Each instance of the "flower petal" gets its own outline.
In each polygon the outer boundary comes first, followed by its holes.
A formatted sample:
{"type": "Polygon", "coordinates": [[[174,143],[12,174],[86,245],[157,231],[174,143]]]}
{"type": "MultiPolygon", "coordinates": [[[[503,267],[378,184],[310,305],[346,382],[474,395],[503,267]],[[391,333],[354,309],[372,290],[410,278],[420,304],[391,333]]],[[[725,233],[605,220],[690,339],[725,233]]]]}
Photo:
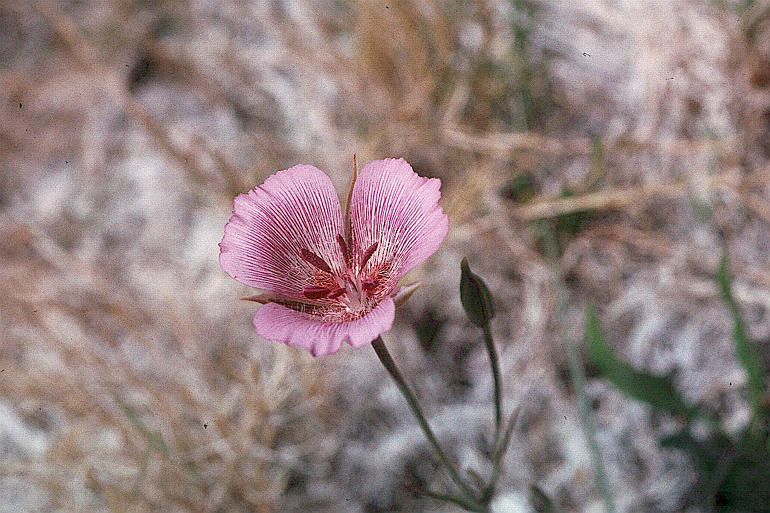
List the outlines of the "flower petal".
{"type": "Polygon", "coordinates": [[[311,283],[310,276],[323,271],[302,255],[308,252],[318,256],[333,270],[344,269],[344,261],[336,239],[337,235],[343,233],[343,220],[337,192],[327,175],[313,166],[299,165],[272,175],[260,186],[235,198],[233,215],[225,227],[225,233],[220,245],[220,264],[231,277],[247,285],[302,300],[304,287],[311,283]]]}
{"type": "Polygon", "coordinates": [[[259,308],[252,321],[258,335],[268,340],[283,342],[289,345],[295,345],[309,349],[314,357],[336,353],[344,341],[355,347],[361,347],[390,329],[394,320],[395,306],[392,298],[385,298],[374,309],[364,316],[356,320],[344,322],[325,322],[311,316],[275,303],[269,303],[259,308]]]}
{"type": "Polygon", "coordinates": [[[393,280],[397,281],[407,272],[425,260],[437,250],[448,231],[449,221],[439,204],[441,183],[439,179],[419,177],[404,159],[388,159],[370,162],[364,166],[355,184],[351,199],[351,221],[352,233],[359,255],[373,244],[379,243],[370,261],[376,264],[393,262],[393,280]]]}

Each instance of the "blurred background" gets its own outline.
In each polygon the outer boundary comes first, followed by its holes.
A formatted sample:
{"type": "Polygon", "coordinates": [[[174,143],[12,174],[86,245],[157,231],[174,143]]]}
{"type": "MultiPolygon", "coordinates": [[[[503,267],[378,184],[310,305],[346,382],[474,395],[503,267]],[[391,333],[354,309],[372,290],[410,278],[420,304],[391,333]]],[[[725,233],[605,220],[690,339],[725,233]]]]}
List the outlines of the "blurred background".
{"type": "Polygon", "coordinates": [[[583,345],[584,308],[595,303],[609,347],[634,368],[669,378],[684,400],[716,412],[715,425],[692,428],[702,442],[716,426],[730,439],[743,431],[752,419],[745,368],[735,357],[731,318],[713,278],[724,250],[730,257],[734,297],[764,366],[770,356],[770,186],[770,3],[763,0],[385,0],[379,1],[0,0],[0,512],[318,512],[455,511],[415,492],[420,488],[442,489],[449,484],[402,399],[368,346],[313,360],[305,351],[259,340],[250,324],[255,305],[238,300],[251,291],[228,277],[218,265],[218,247],[235,195],[261,183],[270,173],[304,162],[329,172],[340,193],[346,189],[355,152],[361,161],[404,156],[421,175],[439,177],[452,228],[441,249],[413,274],[424,285],[397,314],[396,325],[384,338],[459,466],[485,475],[493,424],[492,385],[480,330],[464,317],[458,293],[460,259],[465,255],[493,292],[498,313],[492,325],[501,354],[506,414],[520,409],[495,508],[501,512],[545,512],[547,495],[555,511],[607,512],[607,496],[595,482],[595,439],[615,510],[633,512],[701,511],[720,507],[718,493],[706,507],[694,499],[703,477],[696,460],[659,442],[682,426],[682,419],[626,396],[600,375],[583,345]],[[574,386],[566,349],[573,347],[588,376],[582,391],[574,386]]]}

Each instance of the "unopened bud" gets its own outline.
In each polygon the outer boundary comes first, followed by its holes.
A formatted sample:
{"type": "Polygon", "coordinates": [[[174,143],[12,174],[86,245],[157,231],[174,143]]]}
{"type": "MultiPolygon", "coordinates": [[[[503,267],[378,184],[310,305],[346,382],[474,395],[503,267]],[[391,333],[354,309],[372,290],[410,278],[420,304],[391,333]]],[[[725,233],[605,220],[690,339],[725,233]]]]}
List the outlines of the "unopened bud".
{"type": "Polygon", "coordinates": [[[494,316],[494,312],[491,295],[487,287],[482,279],[471,271],[468,264],[467,258],[463,258],[461,262],[461,271],[460,296],[463,307],[467,315],[472,322],[480,327],[486,325],[494,316]]]}

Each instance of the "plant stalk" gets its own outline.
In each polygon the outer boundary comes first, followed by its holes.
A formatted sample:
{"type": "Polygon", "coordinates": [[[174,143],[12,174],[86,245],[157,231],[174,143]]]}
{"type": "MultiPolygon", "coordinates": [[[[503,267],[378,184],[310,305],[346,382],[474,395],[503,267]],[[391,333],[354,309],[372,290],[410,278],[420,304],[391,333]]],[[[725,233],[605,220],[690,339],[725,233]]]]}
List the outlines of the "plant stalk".
{"type": "Polygon", "coordinates": [[[488,503],[492,499],[502,468],[503,459],[510,443],[513,431],[516,425],[521,409],[517,408],[512,413],[509,420],[503,437],[495,447],[493,455],[491,475],[487,486],[484,490],[481,499],[482,503],[488,503]]]}
{"type": "MultiPolygon", "coordinates": [[[[578,399],[579,411],[584,432],[591,456],[595,483],[605,506],[605,513],[615,513],[616,509],[613,495],[608,480],[599,445],[596,438],[596,423],[591,411],[589,399],[585,391],[586,379],[577,345],[569,340],[563,324],[560,329],[562,346],[565,352],[568,364],[571,384],[578,399]]],[[[547,251],[554,276],[554,287],[557,295],[558,315],[559,321],[562,325],[566,316],[567,304],[567,291],[559,264],[559,255],[558,242],[552,224],[544,232],[547,245],[547,251]]]]}
{"type": "Polygon", "coordinates": [[[501,380],[499,364],[497,352],[495,347],[489,321],[482,326],[484,334],[484,339],[489,356],[494,385],[495,426],[495,441],[493,447],[497,447],[500,441],[502,417],[501,396],[501,380]]]}
{"type": "Polygon", "coordinates": [[[440,493],[429,490],[421,489],[417,492],[433,499],[454,504],[459,506],[468,511],[476,513],[488,513],[488,509],[483,505],[477,505],[462,498],[447,494],[440,493]]]}
{"type": "Polygon", "coordinates": [[[441,462],[444,466],[452,479],[471,503],[477,506],[478,500],[472,488],[465,483],[441,447],[435,435],[429,425],[416,398],[395,363],[380,336],[371,343],[380,361],[391,376],[410,407],[426,437],[436,452],[441,462]]]}

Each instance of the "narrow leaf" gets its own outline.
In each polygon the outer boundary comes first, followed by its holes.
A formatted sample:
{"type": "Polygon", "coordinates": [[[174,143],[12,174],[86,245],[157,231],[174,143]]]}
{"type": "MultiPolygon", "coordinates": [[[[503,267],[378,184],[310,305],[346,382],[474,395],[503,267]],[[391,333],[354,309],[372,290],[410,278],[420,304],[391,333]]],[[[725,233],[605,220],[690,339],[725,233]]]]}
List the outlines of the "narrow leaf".
{"type": "Polygon", "coordinates": [[[695,409],[689,406],[683,401],[674,388],[672,381],[669,377],[658,376],[637,370],[613,354],[611,349],[604,339],[595,309],[589,305],[586,312],[585,331],[591,360],[599,369],[602,375],[607,379],[626,396],[648,403],[654,407],[666,410],[672,413],[684,415],[690,418],[695,414],[695,409]]]}
{"type": "Polygon", "coordinates": [[[747,373],[749,390],[751,401],[755,411],[760,410],[764,388],[763,369],[756,348],[748,336],[742,316],[732,292],[727,258],[724,254],[720,261],[716,277],[721,296],[727,305],[733,318],[733,338],[736,357],[747,373]]]}
{"type": "Polygon", "coordinates": [[[552,501],[548,496],[541,488],[534,484],[530,485],[530,501],[534,510],[538,513],[552,513],[554,510],[552,501]]]}

